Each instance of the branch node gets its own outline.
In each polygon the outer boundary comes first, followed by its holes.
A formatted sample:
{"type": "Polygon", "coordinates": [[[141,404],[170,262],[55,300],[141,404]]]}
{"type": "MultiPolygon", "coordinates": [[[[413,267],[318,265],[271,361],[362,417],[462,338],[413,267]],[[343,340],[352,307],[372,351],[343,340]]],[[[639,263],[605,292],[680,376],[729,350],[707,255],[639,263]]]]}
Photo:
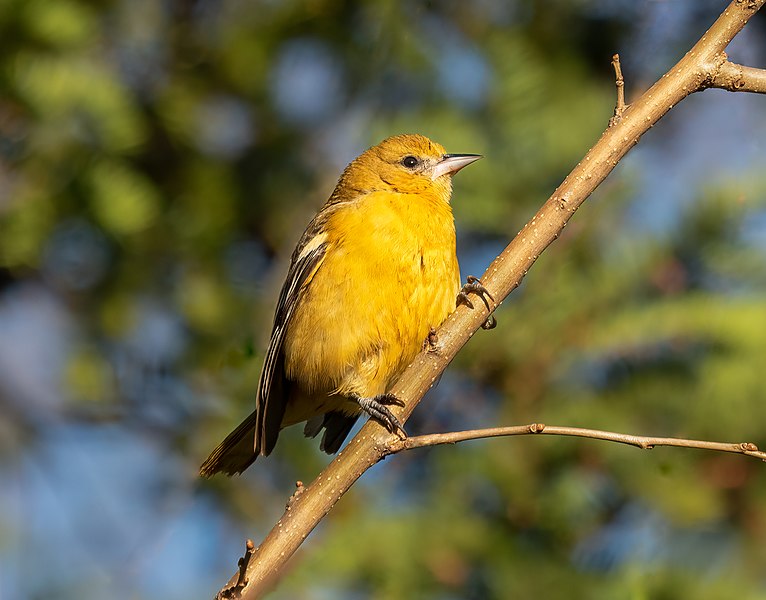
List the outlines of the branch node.
{"type": "Polygon", "coordinates": [[[407,442],[412,438],[407,437],[404,441],[400,438],[393,439],[385,444],[385,446],[382,450],[383,458],[395,454],[404,450],[409,449],[407,442]]]}
{"type": "Polygon", "coordinates": [[[705,83],[705,87],[712,87],[726,90],[732,92],[741,92],[766,93],[766,70],[758,68],[749,67],[734,63],[725,60],[725,53],[722,53],[724,60],[716,65],[711,71],[708,79],[705,83]]]}
{"type": "Polygon", "coordinates": [[[754,11],[758,10],[757,5],[758,7],[758,3],[754,0],[736,0],[737,4],[744,5],[746,10],[754,11]]]}
{"type": "Polygon", "coordinates": [[[228,600],[241,598],[241,594],[248,582],[247,573],[247,569],[252,558],[255,552],[255,547],[252,539],[247,539],[246,544],[246,551],[243,557],[238,560],[238,565],[239,569],[236,583],[226,587],[219,591],[214,600],[228,600]]]}
{"type": "Polygon", "coordinates": [[[626,108],[624,92],[624,80],[621,68],[619,54],[614,54],[612,58],[612,63],[615,73],[615,81],[617,96],[617,98],[613,116],[609,122],[609,128],[620,122],[623,114],[626,108]]]}
{"type": "Polygon", "coordinates": [[[740,443],[740,447],[743,452],[758,452],[759,450],[758,446],[756,444],[748,442],[740,443]]]}
{"type": "Polygon", "coordinates": [[[542,433],[545,429],[545,424],[541,423],[533,423],[528,426],[529,433],[535,434],[542,433]]]}
{"type": "Polygon", "coordinates": [[[430,353],[437,353],[440,349],[439,343],[439,339],[437,331],[434,327],[430,327],[429,332],[423,342],[422,346],[422,350],[426,350],[430,353]]]}
{"type": "Polygon", "coordinates": [[[294,503],[300,496],[305,490],[305,487],[302,481],[298,480],[295,484],[296,489],[287,501],[285,509],[289,511],[294,503]]]}

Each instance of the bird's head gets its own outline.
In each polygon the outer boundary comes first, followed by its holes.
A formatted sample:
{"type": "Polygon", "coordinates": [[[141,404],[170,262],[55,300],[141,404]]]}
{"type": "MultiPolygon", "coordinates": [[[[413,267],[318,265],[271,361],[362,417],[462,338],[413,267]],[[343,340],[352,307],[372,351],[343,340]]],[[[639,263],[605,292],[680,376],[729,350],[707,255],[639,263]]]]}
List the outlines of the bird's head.
{"type": "Polygon", "coordinates": [[[447,154],[443,147],[424,136],[416,134],[404,134],[390,137],[364,152],[347,167],[340,180],[335,195],[342,191],[352,191],[356,194],[378,191],[392,191],[404,194],[425,194],[446,202],[450,200],[452,175],[482,156],[474,154],[447,154]]]}

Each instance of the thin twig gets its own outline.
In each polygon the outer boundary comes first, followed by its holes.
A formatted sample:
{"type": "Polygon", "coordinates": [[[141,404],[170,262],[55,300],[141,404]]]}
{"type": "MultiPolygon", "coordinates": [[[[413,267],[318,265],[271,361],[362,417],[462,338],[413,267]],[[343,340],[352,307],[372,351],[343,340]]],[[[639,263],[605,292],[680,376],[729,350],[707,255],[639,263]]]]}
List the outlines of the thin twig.
{"type": "Polygon", "coordinates": [[[657,446],[666,446],[699,449],[741,454],[753,457],[766,462],[766,452],[760,451],[755,444],[748,442],[737,443],[708,441],[668,437],[643,436],[607,431],[564,426],[548,426],[539,422],[527,425],[513,426],[461,431],[409,437],[403,440],[393,439],[386,445],[389,454],[395,454],[405,450],[445,444],[452,444],[465,441],[495,437],[502,437],[528,435],[550,435],[580,437],[620,443],[644,449],[651,449],[657,446]]]}
{"type": "Polygon", "coordinates": [[[238,561],[238,573],[236,582],[224,588],[217,593],[215,600],[228,600],[241,598],[242,591],[248,583],[247,572],[248,567],[255,552],[255,547],[252,540],[247,539],[246,544],[246,552],[238,561]]]}
{"type": "Polygon", "coordinates": [[[615,73],[615,81],[617,98],[613,116],[608,123],[610,127],[619,123],[626,108],[624,90],[624,79],[622,74],[619,54],[615,53],[612,58],[612,63],[615,73]]]}
{"type": "Polygon", "coordinates": [[[734,92],[766,93],[766,70],[749,67],[725,61],[721,66],[716,74],[710,83],[710,87],[718,88],[734,92]]]}

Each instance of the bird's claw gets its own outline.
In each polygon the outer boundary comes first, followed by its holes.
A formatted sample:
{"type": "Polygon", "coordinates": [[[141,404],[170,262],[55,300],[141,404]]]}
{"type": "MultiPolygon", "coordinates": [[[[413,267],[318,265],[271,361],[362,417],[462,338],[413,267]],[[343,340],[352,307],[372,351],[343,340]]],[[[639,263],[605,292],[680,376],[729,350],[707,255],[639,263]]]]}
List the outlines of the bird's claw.
{"type": "Polygon", "coordinates": [[[386,427],[390,433],[398,435],[403,438],[408,437],[398,418],[392,413],[388,407],[392,405],[403,407],[405,404],[393,394],[387,393],[368,398],[362,397],[354,397],[354,399],[363,411],[386,427]]]}
{"type": "MultiPolygon", "coordinates": [[[[469,275],[467,278],[467,283],[462,287],[457,296],[456,305],[464,304],[473,310],[474,306],[468,295],[473,293],[479,296],[485,304],[488,310],[491,310],[488,298],[494,302],[494,299],[490,292],[486,289],[479,278],[469,275]]],[[[486,330],[494,329],[497,325],[497,321],[493,315],[489,315],[485,322],[482,324],[482,328],[486,330]]]]}
{"type": "Polygon", "coordinates": [[[371,400],[376,401],[384,405],[389,406],[393,405],[395,406],[404,407],[405,405],[404,401],[403,401],[393,394],[389,393],[386,393],[375,396],[371,400]]]}
{"type": "Polygon", "coordinates": [[[464,304],[473,309],[473,304],[467,294],[477,294],[484,302],[489,310],[490,306],[487,297],[494,302],[494,299],[490,292],[485,288],[480,279],[474,276],[467,276],[467,283],[463,285],[457,296],[457,305],[464,304]]]}

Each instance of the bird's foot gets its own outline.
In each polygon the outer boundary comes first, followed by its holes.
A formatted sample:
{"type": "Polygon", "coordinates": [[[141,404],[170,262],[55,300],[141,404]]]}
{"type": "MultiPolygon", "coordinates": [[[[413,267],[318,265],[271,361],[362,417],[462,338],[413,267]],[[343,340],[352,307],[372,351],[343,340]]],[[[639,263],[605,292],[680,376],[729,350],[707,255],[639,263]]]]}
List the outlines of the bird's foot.
{"type": "MultiPolygon", "coordinates": [[[[456,306],[464,304],[473,310],[474,306],[468,295],[473,293],[479,296],[485,304],[488,310],[491,310],[488,298],[494,302],[494,299],[490,292],[485,288],[480,279],[474,276],[468,276],[466,284],[461,289],[456,298],[456,306]]],[[[482,324],[482,328],[486,330],[494,329],[497,325],[497,321],[493,315],[489,315],[485,322],[482,324]]]]}
{"type": "Polygon", "coordinates": [[[469,275],[467,278],[467,283],[463,285],[457,296],[456,305],[464,304],[473,310],[474,306],[468,295],[472,293],[478,295],[489,309],[490,307],[487,297],[494,301],[494,299],[490,292],[486,289],[479,278],[469,275]]]}
{"type": "Polygon", "coordinates": [[[393,394],[388,393],[377,395],[373,397],[368,397],[352,396],[352,399],[359,405],[362,410],[385,426],[392,433],[397,434],[404,438],[407,437],[406,433],[397,417],[389,410],[388,406],[404,406],[404,402],[399,399],[393,394]]]}

